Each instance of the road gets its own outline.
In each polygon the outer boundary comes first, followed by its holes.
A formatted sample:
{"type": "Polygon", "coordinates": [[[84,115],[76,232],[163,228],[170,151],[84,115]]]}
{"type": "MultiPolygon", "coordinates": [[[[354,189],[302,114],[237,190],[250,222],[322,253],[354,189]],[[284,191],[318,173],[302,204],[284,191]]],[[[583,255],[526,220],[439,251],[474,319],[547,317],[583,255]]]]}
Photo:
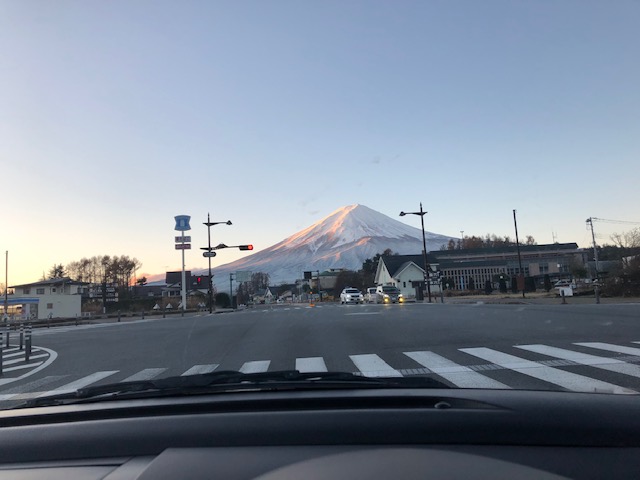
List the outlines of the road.
{"type": "MultiPolygon", "coordinates": [[[[225,370],[250,372],[298,369],[302,371],[335,370],[359,373],[368,376],[394,376],[427,375],[457,387],[556,389],[626,393],[640,392],[640,304],[576,305],[550,305],[424,304],[400,305],[349,305],[327,304],[288,306],[276,305],[223,314],[206,314],[34,330],[34,358],[18,371],[6,372],[0,380],[0,400],[2,407],[36,396],[105,383],[225,370]]],[[[15,359],[21,354],[15,348],[4,353],[15,359]]]]}

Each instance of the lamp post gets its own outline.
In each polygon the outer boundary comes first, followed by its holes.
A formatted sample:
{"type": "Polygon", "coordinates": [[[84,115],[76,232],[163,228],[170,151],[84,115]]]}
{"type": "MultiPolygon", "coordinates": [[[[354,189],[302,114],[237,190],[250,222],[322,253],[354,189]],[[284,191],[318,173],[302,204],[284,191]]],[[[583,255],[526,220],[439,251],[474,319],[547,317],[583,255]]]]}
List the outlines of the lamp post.
{"type": "Polygon", "coordinates": [[[213,298],[212,283],[211,262],[211,258],[216,255],[211,246],[210,227],[219,224],[233,225],[229,219],[225,222],[211,222],[209,212],[207,218],[207,222],[202,223],[207,226],[208,234],[208,247],[201,247],[201,249],[206,251],[202,255],[208,258],[208,286],[209,308],[209,313],[212,313],[213,309],[213,298]]]}
{"type": "Polygon", "coordinates": [[[423,250],[424,272],[424,281],[426,285],[428,294],[428,302],[431,303],[430,276],[430,270],[428,262],[426,244],[426,240],[424,222],[424,215],[429,212],[423,210],[422,204],[420,201],[420,212],[407,212],[401,211],[399,215],[404,216],[410,214],[415,215],[419,215],[421,218],[421,222],[423,242],[423,250]]]}

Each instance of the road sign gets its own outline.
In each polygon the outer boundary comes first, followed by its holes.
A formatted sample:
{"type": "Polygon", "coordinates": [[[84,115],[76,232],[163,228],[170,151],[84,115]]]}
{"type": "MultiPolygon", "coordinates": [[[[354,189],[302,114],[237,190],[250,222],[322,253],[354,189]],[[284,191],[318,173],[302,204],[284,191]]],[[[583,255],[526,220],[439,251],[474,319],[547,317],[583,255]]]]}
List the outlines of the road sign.
{"type": "Polygon", "coordinates": [[[189,236],[176,236],[175,239],[175,243],[184,242],[186,243],[191,242],[191,237],[189,236]]]}
{"type": "Polygon", "coordinates": [[[212,251],[210,252],[203,252],[203,257],[214,257],[216,256],[216,252],[212,251]]]}
{"type": "Polygon", "coordinates": [[[175,230],[180,231],[186,231],[191,229],[190,224],[189,226],[190,216],[186,215],[179,215],[174,217],[176,222],[175,229],[175,230]]]}
{"type": "Polygon", "coordinates": [[[175,245],[175,249],[180,250],[192,249],[191,248],[191,244],[189,243],[181,243],[175,245]]]}
{"type": "Polygon", "coordinates": [[[236,270],[235,277],[236,282],[240,283],[250,281],[252,273],[251,271],[237,271],[236,270]]]}

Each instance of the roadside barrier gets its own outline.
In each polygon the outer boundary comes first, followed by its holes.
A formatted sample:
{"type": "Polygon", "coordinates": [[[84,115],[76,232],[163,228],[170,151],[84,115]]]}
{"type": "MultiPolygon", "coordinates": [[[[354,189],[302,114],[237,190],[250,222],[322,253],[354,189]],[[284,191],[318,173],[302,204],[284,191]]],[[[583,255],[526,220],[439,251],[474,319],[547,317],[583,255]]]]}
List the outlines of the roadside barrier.
{"type": "Polygon", "coordinates": [[[6,331],[6,348],[9,348],[10,346],[10,326],[7,322],[6,331]]]}
{"type": "Polygon", "coordinates": [[[31,325],[32,324],[28,324],[27,327],[26,331],[25,346],[25,361],[29,361],[31,353],[32,342],[31,325]]]}
{"type": "Polygon", "coordinates": [[[3,372],[3,354],[2,350],[3,340],[3,334],[0,330],[0,376],[2,376],[3,372]]]}
{"type": "Polygon", "coordinates": [[[19,341],[19,349],[21,352],[24,348],[24,325],[22,322],[20,326],[19,341]]]}

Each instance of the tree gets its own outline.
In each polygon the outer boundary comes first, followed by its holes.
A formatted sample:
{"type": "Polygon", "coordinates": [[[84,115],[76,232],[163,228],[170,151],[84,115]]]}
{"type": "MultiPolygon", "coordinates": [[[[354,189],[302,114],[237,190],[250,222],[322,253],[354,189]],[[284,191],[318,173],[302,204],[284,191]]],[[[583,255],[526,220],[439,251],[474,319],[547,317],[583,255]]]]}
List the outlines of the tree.
{"type": "Polygon", "coordinates": [[[147,281],[147,280],[146,276],[140,277],[142,278],[137,279],[136,284],[140,286],[142,286],[146,285],[147,281]]]}
{"type": "Polygon", "coordinates": [[[220,307],[223,308],[230,308],[231,304],[231,300],[228,293],[224,292],[220,292],[215,295],[215,304],[220,307]]]}
{"type": "Polygon", "coordinates": [[[534,292],[536,291],[536,287],[535,280],[533,277],[527,276],[529,277],[525,277],[525,292],[534,292]]]}
{"type": "Polygon", "coordinates": [[[486,280],[484,290],[485,294],[489,295],[490,294],[492,293],[493,289],[493,288],[492,284],[490,280],[486,280]]]}
{"type": "Polygon", "coordinates": [[[363,291],[368,287],[363,284],[363,277],[360,272],[346,271],[341,271],[336,278],[334,288],[334,292],[336,296],[340,294],[345,287],[352,287],[363,291]]]}
{"type": "Polygon", "coordinates": [[[454,239],[450,239],[447,244],[447,250],[455,250],[456,248],[456,243],[454,239]]]}
{"type": "Polygon", "coordinates": [[[61,278],[65,277],[66,274],[64,266],[61,264],[54,264],[49,271],[49,278],[61,278]]]}

